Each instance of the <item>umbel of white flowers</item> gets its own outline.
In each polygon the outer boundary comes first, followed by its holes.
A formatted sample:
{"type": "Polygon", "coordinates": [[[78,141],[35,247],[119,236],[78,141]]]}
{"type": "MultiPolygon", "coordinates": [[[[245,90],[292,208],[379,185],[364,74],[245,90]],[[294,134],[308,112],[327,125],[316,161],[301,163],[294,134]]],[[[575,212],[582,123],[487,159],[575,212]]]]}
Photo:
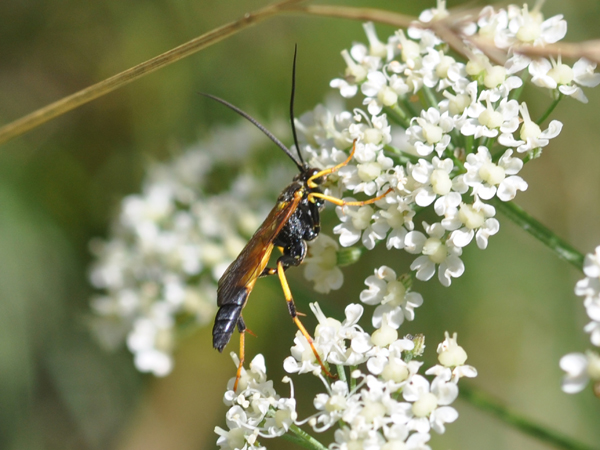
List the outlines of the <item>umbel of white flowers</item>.
{"type": "MultiPolygon", "coordinates": [[[[314,334],[317,349],[327,363],[343,367],[365,365],[335,383],[321,377],[326,391],[313,399],[317,413],[302,421],[295,418],[293,396],[285,401],[250,383],[224,397],[231,408],[226,418],[229,432],[217,427],[220,448],[262,448],[258,438],[272,438],[307,422],[317,432],[336,426],[335,439],[329,449],[428,449],[429,431],[444,432],[444,424],[455,420],[458,414],[449,404],[456,398],[458,378],[477,374],[472,367],[464,365],[467,353],[448,336],[438,349],[441,363],[425,372],[436,377],[431,383],[417,373],[420,364],[414,360],[412,339],[399,339],[398,330],[404,319],[414,320],[414,310],[424,299],[410,288],[412,277],[425,282],[436,276],[445,287],[466,270],[460,258],[463,249],[473,241],[482,250],[500,229],[491,200],[508,202],[528,185],[518,174],[526,162],[537,157],[563,127],[558,120],[537,123],[530,117],[528,105],[518,99],[525,78],[557,99],[568,96],[587,103],[581,87],[594,87],[600,83],[600,75],[594,73],[595,65],[583,59],[571,67],[558,60],[532,59],[513,50],[519,44],[542,46],[562,40],[566,33],[566,23],[560,15],[544,20],[538,3],[534,8],[512,6],[498,10],[486,6],[472,22],[462,24],[464,36],[476,36],[506,53],[507,59],[503,65],[494,64],[484,53],[465,42],[470,57],[464,62],[448,54],[448,46],[431,31],[417,25],[381,41],[370,23],[364,24],[368,45],[359,43],[341,53],[346,65],[345,76],[330,82],[345,99],[360,95],[366,110],[332,110],[320,105],[297,121],[302,151],[312,167],[323,169],[343,162],[347,156],[344,150],[356,141],[354,159],[326,181],[326,193],[350,200],[357,194],[372,198],[392,188],[393,192],[371,206],[336,208],[340,222],[334,229],[343,248],[358,244],[369,250],[382,241],[389,250],[403,250],[417,256],[410,267],[412,274],[397,276],[394,270],[383,265],[367,278],[360,300],[376,307],[371,321],[376,329],[370,334],[357,325],[363,307],[348,305],[344,322],[324,316],[317,306],[313,308],[319,322],[314,334]],[[431,206],[438,218],[430,223],[414,223],[415,212],[431,206]],[[402,403],[393,394],[402,393],[402,403]],[[255,406],[262,402],[273,408],[255,406]]],[[[332,254],[341,252],[329,238],[320,246],[316,256],[305,271],[322,292],[339,288],[341,276],[332,254]]],[[[299,334],[283,367],[290,373],[321,373],[306,339],[299,334]]],[[[598,373],[598,357],[577,355],[562,364],[571,370],[571,384],[578,387],[598,373]]],[[[444,1],[439,1],[437,7],[423,12],[418,19],[423,23],[448,16],[444,1]]],[[[266,380],[263,363],[252,367],[247,379],[266,380]]],[[[593,337],[598,334],[597,321],[587,327],[593,337]]],[[[598,279],[598,269],[587,268],[598,279]]]]}
{"type": "MultiPolygon", "coordinates": [[[[450,55],[448,45],[431,31],[416,25],[380,41],[372,23],[364,24],[368,44],[358,43],[341,53],[346,65],[344,76],[329,83],[344,99],[359,96],[365,109],[348,110],[320,105],[297,120],[301,151],[311,167],[325,169],[345,161],[350,145],[356,140],[354,160],[326,179],[325,193],[346,199],[375,197],[391,188],[392,192],[376,203],[360,207],[336,208],[339,222],[333,229],[338,241],[323,235],[311,243],[304,274],[322,294],[343,286],[341,266],[380,243],[391,251],[402,250],[414,256],[409,273],[398,275],[394,268],[384,266],[370,270],[359,300],[375,307],[371,319],[374,330],[370,334],[357,325],[363,306],[349,304],[344,321],[326,317],[314,306],[319,325],[313,336],[323,359],[334,365],[364,367],[335,382],[323,379],[325,391],[313,401],[318,412],[303,422],[296,417],[294,396],[279,398],[266,378],[265,363],[258,356],[241,378],[238,392],[226,393],[228,431],[217,429],[221,448],[260,448],[259,438],[277,436],[307,422],[316,431],[337,427],[331,449],[428,449],[429,431],[444,432],[444,424],[455,420],[458,412],[448,405],[456,398],[458,378],[477,374],[473,368],[465,366],[466,354],[453,337],[440,344],[440,364],[426,371],[432,382],[417,373],[421,364],[413,359],[423,350],[422,339],[401,339],[398,330],[404,320],[413,320],[424,298],[412,289],[413,280],[437,279],[445,287],[466,271],[460,255],[473,242],[482,250],[499,230],[492,201],[508,202],[528,186],[519,173],[525,163],[537,157],[561,131],[561,122],[532,120],[527,104],[518,99],[523,86],[547,90],[557,101],[567,96],[586,103],[582,87],[593,87],[600,83],[594,64],[583,59],[568,67],[561,59],[529,58],[513,50],[521,43],[541,47],[562,40],[568,25],[561,15],[544,20],[538,3],[534,8],[511,6],[497,10],[489,5],[462,26],[462,34],[484,40],[507,54],[506,62],[500,66],[466,41],[468,60],[450,55]],[[416,214],[427,207],[433,211],[429,223],[415,220],[416,214]]],[[[244,175],[232,183],[230,190],[215,197],[204,193],[203,182],[215,163],[237,161],[257,144],[249,123],[232,129],[223,130],[169,164],[157,165],[147,178],[141,194],[125,198],[108,240],[91,245],[98,259],[91,272],[92,283],[105,292],[93,299],[94,328],[107,344],[116,345],[126,341],[138,369],[161,376],[171,372],[179,325],[187,319],[197,326],[212,320],[217,280],[268,211],[276,192],[290,180],[279,178],[275,169],[260,181],[244,175]]],[[[586,278],[577,287],[592,321],[586,328],[596,346],[600,338],[598,250],[586,259],[586,278]]],[[[567,355],[560,364],[568,372],[564,389],[574,393],[590,380],[599,383],[598,354],[567,355]]],[[[304,338],[298,335],[284,366],[291,373],[317,372],[321,370],[304,338]]],[[[418,16],[422,24],[448,16],[444,0],[435,7],[418,16]]]]}
{"type": "MultiPolygon", "coordinates": [[[[577,295],[584,297],[584,306],[588,315],[591,320],[583,329],[590,334],[591,343],[596,347],[600,347],[600,246],[598,246],[593,254],[586,255],[584,263],[584,273],[586,277],[578,282],[575,289],[577,295]]],[[[589,350],[585,353],[571,353],[564,356],[560,361],[560,366],[566,373],[563,382],[563,391],[567,393],[576,393],[582,391],[591,380],[596,397],[600,397],[600,355],[596,352],[589,350]]]]}

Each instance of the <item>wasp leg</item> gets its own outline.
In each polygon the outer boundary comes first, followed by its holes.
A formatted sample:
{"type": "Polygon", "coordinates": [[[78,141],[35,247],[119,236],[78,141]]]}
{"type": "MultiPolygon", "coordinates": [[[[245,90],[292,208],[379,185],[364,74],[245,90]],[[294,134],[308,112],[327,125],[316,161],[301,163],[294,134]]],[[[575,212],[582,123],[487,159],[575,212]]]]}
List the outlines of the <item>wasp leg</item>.
{"type": "Polygon", "coordinates": [[[352,149],[347,159],[343,162],[333,167],[318,172],[312,176],[307,180],[307,183],[310,188],[314,188],[317,187],[317,183],[314,180],[324,176],[328,175],[337,171],[341,168],[347,165],[352,159],[355,152],[356,138],[353,142],[352,149]]]}
{"type": "Polygon", "coordinates": [[[268,268],[268,267],[264,269],[259,276],[259,278],[277,274],[277,269],[273,268],[268,268]]]}
{"type": "Polygon", "coordinates": [[[374,203],[382,199],[394,190],[390,187],[386,192],[382,194],[377,197],[367,200],[363,201],[348,201],[316,192],[313,192],[307,195],[310,202],[312,198],[320,198],[326,201],[328,201],[338,206],[362,206],[374,203]]]}
{"type": "Polygon", "coordinates": [[[240,349],[239,362],[236,374],[236,378],[234,384],[233,391],[236,392],[237,390],[238,383],[240,379],[244,361],[245,359],[245,336],[246,326],[241,315],[238,319],[237,326],[240,336],[240,349]]]}
{"type": "Polygon", "coordinates": [[[277,271],[287,304],[289,313],[297,327],[308,342],[315,357],[324,373],[331,378],[336,378],[325,366],[314,345],[313,339],[299,319],[289,285],[284,271],[291,265],[299,265],[302,261],[287,255],[282,255],[277,262],[277,271]]]}

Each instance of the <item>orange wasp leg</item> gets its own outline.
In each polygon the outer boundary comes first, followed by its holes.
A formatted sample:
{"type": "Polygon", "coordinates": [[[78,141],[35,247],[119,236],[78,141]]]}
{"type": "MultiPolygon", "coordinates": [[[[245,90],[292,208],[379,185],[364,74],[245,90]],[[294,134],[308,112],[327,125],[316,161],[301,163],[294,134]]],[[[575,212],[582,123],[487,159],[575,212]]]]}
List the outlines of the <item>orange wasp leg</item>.
{"type": "MultiPolygon", "coordinates": [[[[245,359],[245,329],[240,329],[240,359],[236,374],[236,377],[233,389],[235,393],[237,390],[238,383],[240,379],[244,361],[245,359]]],[[[238,329],[240,327],[238,321],[238,329]]]]}
{"type": "Polygon", "coordinates": [[[333,167],[318,172],[312,176],[307,180],[307,184],[310,188],[314,188],[318,186],[314,180],[338,171],[341,168],[349,164],[355,152],[356,138],[353,142],[352,149],[347,159],[343,162],[333,167]]]}
{"type": "Polygon", "coordinates": [[[310,193],[308,196],[310,201],[312,201],[311,198],[320,198],[326,201],[328,201],[338,206],[362,206],[374,203],[382,199],[394,190],[390,187],[386,192],[382,194],[377,197],[367,200],[363,201],[347,201],[334,197],[319,193],[310,193]]]}
{"type": "Polygon", "coordinates": [[[324,364],[314,345],[314,341],[304,326],[299,319],[291,292],[285,273],[285,269],[282,261],[277,261],[277,271],[287,304],[289,312],[294,322],[302,334],[308,342],[314,355],[322,370],[329,378],[336,378],[336,376],[330,373],[324,364]]]}

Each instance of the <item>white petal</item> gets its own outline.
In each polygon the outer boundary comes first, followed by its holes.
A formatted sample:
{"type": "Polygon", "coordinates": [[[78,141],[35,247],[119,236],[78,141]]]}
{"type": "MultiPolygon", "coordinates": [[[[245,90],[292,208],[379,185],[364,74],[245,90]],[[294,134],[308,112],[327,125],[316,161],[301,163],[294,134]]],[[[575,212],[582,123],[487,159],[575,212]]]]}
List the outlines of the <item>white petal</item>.
{"type": "Polygon", "coordinates": [[[527,182],[518,176],[510,176],[503,181],[498,188],[497,194],[499,199],[506,202],[511,200],[515,198],[517,191],[525,191],[528,187],[527,182]]]}
{"type": "Polygon", "coordinates": [[[454,244],[458,247],[466,247],[470,243],[473,238],[475,234],[473,230],[467,229],[466,227],[461,229],[453,231],[451,234],[450,238],[454,244]]]}
{"type": "Polygon", "coordinates": [[[430,260],[428,256],[420,256],[410,266],[411,270],[417,270],[416,278],[422,281],[426,281],[432,278],[435,273],[435,264],[430,260]]]}

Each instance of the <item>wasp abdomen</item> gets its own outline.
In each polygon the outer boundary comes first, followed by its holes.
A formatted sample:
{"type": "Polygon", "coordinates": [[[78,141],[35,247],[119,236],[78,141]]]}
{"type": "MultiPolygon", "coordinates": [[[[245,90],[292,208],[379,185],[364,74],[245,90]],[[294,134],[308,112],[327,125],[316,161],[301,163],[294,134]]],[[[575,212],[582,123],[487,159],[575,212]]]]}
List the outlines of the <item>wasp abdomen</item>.
{"type": "Polygon", "coordinates": [[[227,304],[221,305],[216,315],[215,322],[213,328],[213,347],[221,352],[229,341],[235,328],[238,324],[243,307],[247,299],[249,292],[245,289],[240,289],[231,299],[227,304]]]}

